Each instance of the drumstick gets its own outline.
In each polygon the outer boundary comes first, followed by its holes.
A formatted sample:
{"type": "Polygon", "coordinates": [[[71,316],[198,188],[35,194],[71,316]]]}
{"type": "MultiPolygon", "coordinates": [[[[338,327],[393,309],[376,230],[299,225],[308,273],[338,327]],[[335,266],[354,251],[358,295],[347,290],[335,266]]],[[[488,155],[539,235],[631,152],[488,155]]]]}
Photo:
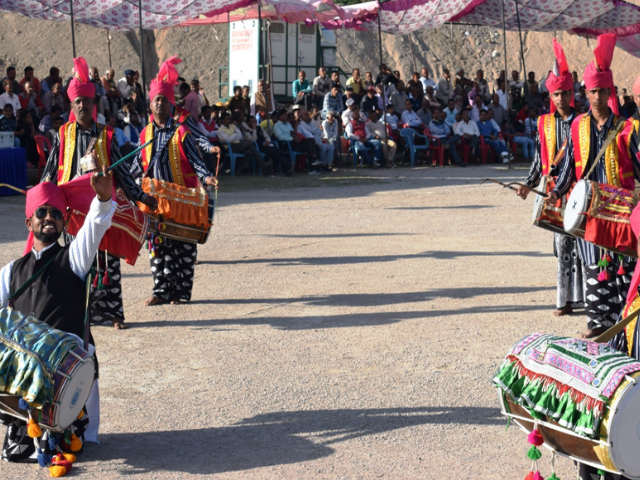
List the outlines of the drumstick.
{"type": "Polygon", "coordinates": [[[590,341],[601,343],[607,342],[626,327],[640,311],[640,306],[636,308],[622,320],[614,325],[598,336],[594,338],[590,341]]]}
{"type": "Polygon", "coordinates": [[[19,188],[9,184],[4,183],[0,183],[0,187],[3,187],[11,189],[22,194],[26,194],[26,190],[22,189],[19,188]]]}
{"type": "Polygon", "coordinates": [[[513,185],[523,186],[529,188],[530,191],[545,198],[549,195],[541,191],[530,188],[526,185],[520,182],[516,182],[504,183],[496,179],[490,178],[484,178],[481,183],[489,181],[496,183],[506,188],[508,188],[514,191],[518,191],[513,185]]]}
{"type": "MultiPolygon", "coordinates": [[[[138,147],[136,149],[120,158],[119,160],[115,162],[107,168],[107,172],[111,171],[118,165],[129,158],[135,155],[144,148],[151,143],[152,143],[155,138],[156,137],[154,137],[138,147]]],[[[100,176],[104,174],[101,172],[97,172],[97,176],[98,174],[100,176]]]]}

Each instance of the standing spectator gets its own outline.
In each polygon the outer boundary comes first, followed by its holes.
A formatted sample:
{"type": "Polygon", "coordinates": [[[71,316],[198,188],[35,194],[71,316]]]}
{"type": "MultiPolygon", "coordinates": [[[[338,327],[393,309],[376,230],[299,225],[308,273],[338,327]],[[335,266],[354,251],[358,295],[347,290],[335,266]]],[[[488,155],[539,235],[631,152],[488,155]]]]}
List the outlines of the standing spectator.
{"type": "Polygon", "coordinates": [[[30,112],[34,123],[35,124],[39,123],[41,117],[44,109],[43,105],[37,93],[30,82],[28,81],[23,84],[23,92],[18,95],[22,109],[30,112]]]}
{"type": "Polygon", "coordinates": [[[14,82],[7,78],[3,79],[3,87],[4,93],[0,95],[0,108],[4,108],[7,103],[11,104],[14,112],[18,112],[21,108],[21,104],[18,96],[13,89],[14,82]]]}
{"type": "Polygon", "coordinates": [[[409,91],[412,92],[415,87],[416,96],[420,96],[420,104],[422,103],[422,99],[424,95],[425,90],[419,75],[417,72],[413,72],[412,77],[409,81],[408,84],[409,91]]]}
{"type": "Polygon", "coordinates": [[[194,120],[198,121],[203,104],[201,102],[201,98],[198,93],[192,90],[188,84],[182,83],[180,87],[181,96],[183,96],[184,100],[183,108],[192,116],[194,120]]]}
{"type": "MultiPolygon", "coordinates": [[[[322,115],[325,119],[328,111],[341,112],[345,109],[342,101],[342,96],[337,86],[332,86],[330,91],[325,95],[323,103],[322,111],[322,115]]],[[[350,102],[353,103],[353,99],[350,99],[350,102]]]]}
{"type": "Polygon", "coordinates": [[[451,84],[451,79],[449,70],[446,68],[444,68],[442,77],[438,83],[435,96],[436,100],[443,106],[448,104],[449,99],[453,97],[453,88],[451,84]]]}
{"type": "Polygon", "coordinates": [[[294,81],[292,87],[293,99],[294,103],[299,105],[306,104],[308,96],[311,93],[312,89],[309,83],[306,79],[306,74],[304,70],[300,70],[298,74],[298,78],[294,81]]]}
{"type": "Polygon", "coordinates": [[[326,68],[321,66],[318,71],[318,76],[314,77],[312,88],[313,101],[314,105],[318,106],[322,106],[323,101],[325,96],[331,89],[331,81],[327,75],[326,68]]]}
{"type": "Polygon", "coordinates": [[[112,68],[105,70],[105,75],[102,79],[103,88],[104,88],[106,96],[108,103],[108,110],[113,113],[117,112],[122,104],[121,100],[121,96],[120,92],[117,87],[114,76],[115,76],[115,72],[112,68]]]}
{"type": "Polygon", "coordinates": [[[41,94],[41,88],[40,81],[34,75],[34,70],[32,66],[27,66],[24,70],[24,77],[19,83],[21,89],[24,90],[24,86],[26,82],[30,83],[32,88],[36,93],[39,97],[41,94]]]}
{"type": "Polygon", "coordinates": [[[459,69],[456,75],[454,91],[455,91],[455,95],[458,95],[466,98],[468,94],[472,87],[472,83],[467,77],[466,79],[465,73],[463,69],[459,69]]]}
{"type": "MultiPolygon", "coordinates": [[[[492,103],[490,109],[492,112],[492,117],[501,129],[507,119],[507,113],[501,101],[500,95],[497,93],[492,96],[492,103]]],[[[480,113],[482,110],[480,108],[480,113]]]]}
{"type": "Polygon", "coordinates": [[[264,80],[260,79],[257,84],[257,89],[253,97],[252,113],[254,114],[261,109],[264,112],[269,112],[273,111],[274,107],[274,103],[270,87],[264,80]]]}
{"type": "Polygon", "coordinates": [[[242,98],[244,105],[244,107],[245,117],[249,115],[250,115],[251,109],[251,99],[250,88],[247,84],[242,87],[242,98]]]}
{"type": "MultiPolygon", "coordinates": [[[[457,151],[457,146],[459,139],[457,135],[453,134],[451,129],[445,121],[445,112],[441,109],[435,109],[432,120],[429,125],[429,130],[435,141],[442,144],[449,154],[449,165],[451,165],[451,159],[455,165],[461,165],[462,162],[457,151]]],[[[436,166],[436,161],[434,158],[432,166],[436,166]]]]}
{"type": "Polygon", "coordinates": [[[470,108],[467,107],[462,111],[460,120],[454,124],[453,129],[454,133],[459,137],[461,143],[469,145],[471,147],[472,157],[477,157],[480,137],[480,133],[477,124],[470,117],[470,108]]]}
{"type": "Polygon", "coordinates": [[[475,80],[476,86],[476,100],[478,96],[481,97],[484,103],[489,103],[491,97],[488,83],[484,76],[484,72],[481,68],[476,71],[476,76],[475,80]]]}
{"type": "Polygon", "coordinates": [[[377,85],[381,85],[386,88],[390,84],[397,85],[398,81],[386,64],[380,64],[380,71],[376,78],[375,83],[377,85]]]}
{"type": "Polygon", "coordinates": [[[244,113],[244,102],[242,98],[242,87],[238,85],[233,87],[233,96],[229,100],[228,104],[228,108],[231,112],[240,111],[244,113]]]}
{"type": "Polygon", "coordinates": [[[434,87],[428,86],[426,90],[425,96],[425,100],[429,103],[429,107],[432,108],[439,108],[440,104],[438,100],[436,99],[435,95],[435,91],[434,87]]]}
{"type": "Polygon", "coordinates": [[[400,127],[400,123],[399,125],[400,120],[398,116],[395,111],[394,104],[389,104],[386,108],[385,118],[386,122],[390,127],[393,132],[397,132],[400,127]]]}
{"type": "MultiPolygon", "coordinates": [[[[142,86],[140,82],[140,73],[136,70],[133,77],[134,78],[134,82],[132,94],[132,98],[134,99],[134,106],[137,112],[141,115],[145,116],[147,112],[147,103],[142,86]]],[[[198,92],[198,90],[195,91],[198,92]]]]}
{"type": "Polygon", "coordinates": [[[431,87],[434,91],[436,87],[436,83],[430,78],[429,77],[428,69],[424,66],[421,70],[419,79],[422,84],[423,88],[423,92],[427,93],[427,87],[431,87]]]}
{"type": "Polygon", "coordinates": [[[338,88],[340,92],[341,92],[345,91],[340,81],[339,72],[334,70],[331,74],[330,81],[331,79],[331,88],[336,87],[338,88]]]}
{"type": "Polygon", "coordinates": [[[384,161],[384,166],[389,167],[393,165],[393,161],[395,157],[397,146],[394,140],[388,136],[385,128],[385,124],[380,114],[376,111],[371,111],[368,115],[368,120],[365,125],[367,135],[372,143],[378,143],[381,145],[384,161]]]}
{"type": "Polygon", "coordinates": [[[61,82],[57,82],[52,85],[50,90],[44,94],[43,100],[43,104],[45,112],[50,113],[54,106],[58,106],[63,112],[67,110],[67,99],[66,95],[62,91],[62,87],[61,82]]]}
{"type": "Polygon", "coordinates": [[[12,92],[16,94],[20,93],[22,89],[20,85],[16,79],[16,70],[14,66],[9,66],[6,70],[6,76],[3,80],[3,81],[8,80],[11,84],[12,88],[12,92]]]}
{"type": "Polygon", "coordinates": [[[359,106],[353,105],[353,117],[345,127],[345,133],[351,142],[353,150],[357,156],[364,157],[369,164],[375,167],[380,167],[382,159],[382,147],[380,142],[372,142],[373,137],[367,133],[366,124],[360,117],[359,106]]]}
{"type": "Polygon", "coordinates": [[[134,70],[128,69],[123,72],[125,76],[118,80],[117,87],[123,100],[130,99],[132,90],[135,88],[134,81],[134,70]]]}
{"type": "Polygon", "coordinates": [[[375,86],[373,79],[372,74],[370,71],[366,71],[368,72],[365,72],[365,78],[363,84],[364,87],[367,88],[371,86],[375,86]]]}
{"type": "Polygon", "coordinates": [[[210,105],[208,98],[206,96],[205,92],[200,83],[198,78],[194,77],[191,81],[190,88],[191,86],[191,91],[195,92],[199,96],[201,106],[210,105]]]}
{"type": "Polygon", "coordinates": [[[349,88],[349,87],[353,89],[354,97],[354,100],[359,103],[364,94],[365,89],[364,83],[361,77],[359,68],[355,68],[352,70],[352,74],[346,82],[346,87],[349,88]]]}
{"type": "Polygon", "coordinates": [[[60,82],[62,85],[62,78],[60,77],[60,73],[58,67],[52,66],[49,71],[49,75],[41,82],[41,93],[43,94],[47,92],[51,89],[54,84],[60,82]]]}

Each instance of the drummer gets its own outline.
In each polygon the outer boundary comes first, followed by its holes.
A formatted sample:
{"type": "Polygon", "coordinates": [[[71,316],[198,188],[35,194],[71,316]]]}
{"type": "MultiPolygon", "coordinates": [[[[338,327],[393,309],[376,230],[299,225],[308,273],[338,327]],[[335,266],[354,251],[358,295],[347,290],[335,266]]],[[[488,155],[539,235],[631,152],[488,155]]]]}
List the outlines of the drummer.
{"type": "MultiPolygon", "coordinates": [[[[152,115],[150,123],[141,131],[140,145],[153,138],[152,144],[141,151],[133,168],[140,174],[189,187],[195,187],[199,183],[216,186],[217,180],[207,167],[194,140],[193,135],[184,126],[177,124],[173,116],[175,105],[174,87],[179,76],[174,64],[182,62],[179,58],[173,57],[163,63],[157,76],[150,83],[150,107],[152,115]]],[[[190,302],[197,251],[196,245],[153,234],[150,239],[150,262],[154,283],[152,295],[144,303],[149,306],[170,303],[190,302]]]]}
{"type": "MultiPolygon", "coordinates": [[[[27,191],[25,211],[27,229],[34,234],[33,247],[27,254],[0,269],[0,306],[4,307],[8,305],[25,314],[31,314],[52,327],[84,337],[85,293],[85,277],[91,268],[102,237],[110,226],[116,205],[112,200],[112,175],[108,173],[102,176],[94,175],[91,179],[91,186],[96,195],[82,227],[73,241],[64,247],[59,246],[58,240],[64,229],[64,214],[69,206],[73,206],[75,199],[52,182],[41,183],[27,191]],[[21,286],[27,287],[20,293],[21,286]]],[[[1,457],[7,461],[25,462],[36,461],[34,443],[26,434],[26,422],[8,416],[2,420],[8,426],[1,457]]],[[[96,379],[87,404],[89,422],[87,433],[93,430],[95,436],[85,440],[97,442],[99,415],[98,388],[96,379]]],[[[93,344],[93,340],[89,332],[89,342],[93,344]]]]}
{"type": "MultiPolygon", "coordinates": [[[[604,34],[600,36],[594,53],[595,59],[586,67],[583,77],[590,109],[588,113],[577,116],[573,122],[565,155],[560,164],[556,186],[550,194],[550,200],[555,201],[566,194],[575,180],[584,179],[634,190],[634,177],[638,179],[638,164],[636,158],[638,151],[638,133],[631,122],[619,116],[612,73],[609,67],[612,59],[616,38],[615,34],[604,34]],[[599,158],[598,163],[593,166],[599,151],[604,146],[610,131],[620,125],[624,128],[608,144],[606,153],[599,158]]],[[[585,277],[585,302],[588,319],[587,328],[583,334],[583,338],[592,338],[617,322],[626,295],[635,261],[628,257],[623,257],[599,247],[582,239],[577,239],[585,277]]]]}
{"type": "MultiPolygon", "coordinates": [[[[88,65],[83,57],[74,59],[75,76],[70,82],[67,91],[71,104],[70,120],[61,127],[55,139],[42,176],[42,181],[50,181],[60,184],[67,182],[99,165],[109,165],[121,159],[120,151],[112,127],[99,125],[95,121],[96,111],[94,101],[96,85],[89,80],[88,65]]],[[[112,322],[116,329],[124,328],[124,314],[121,285],[120,259],[103,251],[96,258],[94,266],[99,277],[108,279],[108,285],[101,288],[97,285],[92,287],[90,298],[90,316],[92,323],[112,322]]],[[[155,209],[156,199],[145,194],[131,177],[128,164],[122,163],[115,168],[116,185],[122,189],[129,200],[143,202],[155,209]]]]}
{"type": "MultiPolygon", "coordinates": [[[[545,84],[550,94],[550,113],[542,115],[538,118],[538,136],[536,140],[536,153],[524,186],[518,188],[517,193],[521,198],[526,199],[531,189],[538,185],[542,176],[556,177],[558,173],[558,163],[561,159],[569,139],[571,124],[575,117],[574,83],[562,46],[553,38],[553,46],[556,57],[554,68],[549,74],[545,84]]],[[[571,313],[573,307],[582,306],[584,301],[583,294],[582,265],[574,236],[554,232],[554,251],[557,257],[557,295],[555,315],[559,316],[571,313]]]]}

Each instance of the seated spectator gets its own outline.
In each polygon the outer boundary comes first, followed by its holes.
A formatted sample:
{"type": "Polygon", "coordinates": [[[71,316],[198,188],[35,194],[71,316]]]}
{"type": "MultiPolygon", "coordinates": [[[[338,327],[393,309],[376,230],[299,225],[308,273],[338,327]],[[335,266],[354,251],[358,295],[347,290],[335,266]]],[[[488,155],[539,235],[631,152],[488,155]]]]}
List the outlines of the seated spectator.
{"type": "Polygon", "coordinates": [[[424,66],[421,70],[419,79],[422,84],[423,88],[423,91],[426,96],[427,88],[432,86],[432,90],[435,90],[436,84],[430,77],[429,79],[429,73],[427,68],[425,67],[424,66]]]}
{"type": "Polygon", "coordinates": [[[461,143],[469,145],[471,148],[471,153],[472,157],[478,157],[478,150],[480,135],[476,122],[471,119],[470,116],[471,109],[468,107],[462,110],[460,120],[454,124],[453,129],[455,135],[457,135],[461,143]]]}
{"type": "Polygon", "coordinates": [[[425,99],[429,104],[430,108],[440,108],[440,104],[437,100],[435,96],[435,91],[433,87],[429,86],[428,86],[425,93],[425,99]]]}
{"type": "Polygon", "coordinates": [[[217,111],[210,106],[204,105],[201,110],[200,123],[201,129],[206,135],[210,142],[216,142],[218,138],[217,131],[217,111]]]}
{"type": "MultiPolygon", "coordinates": [[[[353,115],[357,104],[351,99],[346,106],[346,109],[342,112],[341,117],[342,123],[342,127],[345,128],[348,123],[353,119],[353,115]]],[[[358,110],[358,114],[361,118],[362,121],[366,121],[366,116],[358,110]]]]}
{"type": "Polygon", "coordinates": [[[258,82],[256,91],[253,97],[253,101],[251,106],[253,115],[260,109],[264,112],[271,112],[274,108],[274,102],[269,84],[265,82],[261,78],[258,82]]]}
{"type": "Polygon", "coordinates": [[[330,80],[331,82],[331,87],[337,87],[340,92],[341,92],[345,91],[340,81],[339,75],[338,71],[335,70],[331,72],[330,80]]]}
{"type": "MultiPolygon", "coordinates": [[[[263,170],[263,174],[267,175],[268,173],[278,173],[285,174],[288,168],[289,162],[288,160],[289,156],[277,148],[269,133],[264,130],[254,117],[250,117],[248,121],[250,127],[254,125],[253,120],[255,120],[255,127],[257,135],[257,141],[258,149],[265,154],[268,160],[266,163],[269,167],[270,172],[263,170]]],[[[263,121],[271,120],[266,117],[263,121]]]]}
{"type": "Polygon", "coordinates": [[[432,118],[431,107],[428,101],[425,99],[422,104],[422,105],[416,112],[416,113],[422,121],[424,125],[428,125],[431,122],[432,118]]]}
{"type": "Polygon", "coordinates": [[[183,108],[197,121],[199,118],[201,110],[203,106],[201,99],[198,93],[192,90],[187,83],[181,83],[179,89],[180,87],[180,93],[184,100],[183,108]]]}
{"type": "MultiPolygon", "coordinates": [[[[408,98],[401,83],[397,86],[393,85],[389,85],[387,88],[387,93],[388,103],[392,103],[397,114],[401,116],[403,114],[407,104],[408,98]]],[[[411,102],[408,103],[411,104],[411,102]]]]}
{"type": "Polygon", "coordinates": [[[489,112],[485,107],[480,114],[480,121],[478,124],[478,128],[481,138],[503,159],[509,155],[508,154],[505,142],[499,136],[501,130],[496,123],[490,116],[489,112]]]}
{"type": "MultiPolygon", "coordinates": [[[[283,153],[288,155],[288,143],[296,151],[311,156],[308,158],[313,158],[314,143],[306,142],[299,136],[295,134],[295,129],[289,120],[286,110],[283,109],[278,112],[278,120],[274,126],[274,134],[279,144],[280,149],[283,153]]],[[[295,165],[290,165],[286,175],[292,174],[295,165]]]]}
{"type": "Polygon", "coordinates": [[[34,136],[36,132],[32,117],[29,111],[25,110],[20,110],[18,113],[15,135],[20,141],[21,147],[25,149],[27,162],[33,167],[37,167],[39,163],[39,157],[34,136]]]}
{"type": "Polygon", "coordinates": [[[50,90],[45,93],[43,99],[43,103],[44,111],[50,113],[54,106],[56,106],[62,110],[63,112],[68,110],[67,96],[62,90],[62,86],[61,82],[57,82],[52,85],[50,90]]]}
{"type": "Polygon", "coordinates": [[[456,121],[456,118],[460,111],[455,107],[455,102],[452,98],[448,102],[447,107],[444,108],[445,120],[446,123],[451,129],[456,121]]]}
{"type": "MultiPolygon", "coordinates": [[[[493,119],[501,129],[507,119],[507,113],[501,102],[500,98],[498,94],[494,94],[492,98],[492,103],[489,109],[491,110],[493,119]]],[[[481,119],[479,117],[478,121],[481,119]]]]}
{"type": "Polygon", "coordinates": [[[112,113],[116,113],[120,108],[122,104],[122,100],[120,92],[117,87],[115,79],[115,72],[112,68],[105,70],[105,75],[102,79],[103,86],[108,103],[108,110],[112,113]]]}
{"type": "Polygon", "coordinates": [[[318,76],[314,77],[312,88],[313,103],[315,106],[322,107],[325,96],[331,89],[331,81],[328,75],[325,67],[320,67],[318,70],[318,76]]]}
{"type": "MultiPolygon", "coordinates": [[[[233,120],[231,114],[225,113],[221,119],[221,125],[218,131],[218,138],[221,144],[226,148],[230,147],[234,153],[244,154],[244,157],[238,157],[239,163],[235,166],[239,172],[245,172],[249,170],[252,160],[257,157],[256,143],[245,140],[242,132],[238,126],[233,120]]],[[[225,171],[230,172],[230,165],[227,158],[225,165],[225,171]]],[[[239,115],[236,112],[236,119],[239,115]]]]}
{"type": "Polygon", "coordinates": [[[366,122],[360,118],[360,111],[358,106],[354,104],[352,112],[352,118],[347,124],[345,128],[345,133],[349,140],[356,155],[365,159],[369,165],[376,167],[380,167],[382,160],[382,146],[380,142],[372,142],[373,137],[367,132],[366,126],[366,122]]]}
{"type": "Polygon", "coordinates": [[[122,108],[119,120],[123,131],[123,133],[129,143],[134,146],[138,145],[139,137],[143,127],[142,119],[136,109],[134,99],[129,99],[122,108]]]}
{"type": "Polygon", "coordinates": [[[410,92],[412,91],[413,87],[415,87],[418,89],[416,93],[420,96],[420,104],[424,96],[425,90],[421,81],[418,72],[412,72],[412,76],[407,85],[410,92]]]}
{"type": "Polygon", "coordinates": [[[61,119],[62,109],[58,105],[54,105],[52,108],[50,113],[44,115],[41,120],[39,124],[38,129],[42,134],[48,135],[49,131],[53,128],[53,125],[56,119],[59,118],[61,119]]]}
{"type": "Polygon", "coordinates": [[[233,96],[229,99],[228,104],[228,109],[232,112],[240,112],[243,116],[248,114],[250,112],[245,112],[245,103],[242,97],[242,86],[236,85],[233,89],[233,96]]]}
{"type": "Polygon", "coordinates": [[[17,120],[14,114],[13,107],[11,103],[6,103],[2,109],[3,114],[0,118],[0,131],[5,132],[16,132],[17,128],[17,120]]]}
{"type": "Polygon", "coordinates": [[[28,81],[23,84],[23,91],[18,95],[22,109],[30,112],[34,122],[39,124],[44,108],[37,93],[30,82],[28,81]]]}
{"type": "MultiPolygon", "coordinates": [[[[433,118],[428,127],[432,138],[438,143],[441,143],[449,153],[449,165],[451,165],[451,159],[455,165],[463,165],[457,150],[457,145],[459,141],[458,136],[454,134],[445,120],[445,112],[441,109],[434,109],[433,118]]],[[[433,165],[435,166],[436,162],[434,158],[433,165]]]]}
{"type": "Polygon", "coordinates": [[[422,120],[413,109],[412,101],[406,99],[405,104],[405,108],[401,116],[401,120],[404,127],[412,128],[421,134],[423,133],[425,126],[422,120]]]}
{"type": "MultiPolygon", "coordinates": [[[[136,70],[133,77],[134,79],[134,87],[132,90],[131,99],[133,99],[135,108],[139,115],[146,116],[147,112],[147,103],[142,86],[139,80],[140,76],[139,72],[136,70]]],[[[201,95],[205,99],[204,103],[208,104],[206,97],[201,89],[194,90],[201,95]]]]}
{"type": "Polygon", "coordinates": [[[516,144],[521,145],[524,159],[530,162],[533,160],[535,149],[535,142],[537,125],[536,120],[537,117],[535,110],[527,111],[527,116],[522,123],[522,132],[515,128],[513,132],[513,140],[516,144]]]}
{"type": "Polygon", "coordinates": [[[41,95],[49,91],[56,82],[62,84],[62,79],[60,75],[59,69],[54,66],[49,69],[49,74],[41,83],[41,95]]]}
{"type": "Polygon", "coordinates": [[[379,112],[380,110],[378,97],[376,95],[376,91],[374,87],[369,87],[366,92],[366,95],[362,99],[360,107],[362,112],[366,115],[373,111],[379,112]]]}
{"type": "Polygon", "coordinates": [[[346,103],[347,100],[352,99],[357,103],[358,103],[358,101],[351,87],[346,87],[344,91],[343,98],[343,103],[347,104],[346,103]]]}
{"type": "Polygon", "coordinates": [[[307,102],[310,95],[312,91],[312,87],[306,79],[306,74],[304,70],[300,70],[298,74],[298,78],[293,82],[292,87],[293,100],[295,104],[303,105],[308,108],[307,102]]]}
{"type": "Polygon", "coordinates": [[[390,137],[387,134],[384,121],[382,120],[382,116],[376,111],[371,111],[368,116],[368,119],[365,125],[367,135],[373,143],[380,143],[382,149],[384,161],[384,166],[388,167],[392,167],[397,147],[396,142],[390,137]]]}
{"type": "Polygon", "coordinates": [[[310,114],[306,111],[302,111],[300,120],[297,127],[297,132],[302,135],[305,139],[311,139],[314,141],[317,152],[317,160],[314,160],[311,164],[311,168],[322,166],[328,170],[332,169],[332,165],[334,156],[334,145],[323,140],[322,130],[318,128],[312,121],[310,114]]]}
{"type": "MultiPolygon", "coordinates": [[[[252,143],[256,146],[256,152],[258,152],[259,141],[259,132],[260,128],[257,124],[256,116],[249,116],[246,121],[242,122],[240,126],[243,136],[245,142],[252,143]]],[[[273,163],[272,158],[263,151],[266,156],[257,155],[257,167],[259,171],[261,171],[263,175],[272,173],[273,163]]]]}
{"type": "Polygon", "coordinates": [[[326,114],[330,111],[341,112],[345,109],[342,100],[342,96],[338,87],[335,87],[331,87],[330,91],[325,95],[323,103],[322,113],[322,117],[326,119],[326,114]]]}
{"type": "Polygon", "coordinates": [[[14,66],[9,66],[6,70],[7,75],[3,80],[3,85],[5,80],[7,80],[11,83],[12,91],[16,94],[20,93],[22,90],[20,85],[16,79],[16,70],[14,66]]]}
{"type": "Polygon", "coordinates": [[[360,75],[360,71],[357,67],[352,70],[352,74],[346,82],[346,87],[352,89],[354,96],[354,101],[359,102],[364,95],[365,89],[364,83],[360,75]]]}
{"type": "Polygon", "coordinates": [[[124,70],[124,77],[118,80],[116,86],[120,93],[121,97],[125,100],[130,98],[132,91],[135,87],[134,82],[134,70],[130,69],[124,70]]]}
{"type": "Polygon", "coordinates": [[[269,138],[273,139],[274,135],[274,128],[275,124],[278,120],[278,111],[274,110],[270,115],[265,114],[263,118],[262,118],[260,122],[260,126],[263,131],[269,138]]]}
{"type": "Polygon", "coordinates": [[[397,132],[401,126],[399,124],[400,120],[398,116],[395,111],[393,104],[388,104],[386,110],[385,117],[386,123],[391,127],[392,132],[397,132]]]}
{"type": "Polygon", "coordinates": [[[39,97],[41,93],[41,88],[40,81],[34,75],[34,70],[32,66],[27,66],[24,70],[24,75],[23,79],[18,83],[23,91],[25,83],[29,82],[32,88],[39,97]]]}
{"type": "Polygon", "coordinates": [[[370,71],[366,71],[368,72],[365,72],[365,76],[363,84],[364,88],[367,88],[371,86],[375,86],[375,84],[374,80],[370,71]]]}
{"type": "Polygon", "coordinates": [[[420,82],[415,82],[409,86],[408,91],[408,100],[410,100],[413,108],[416,112],[420,107],[421,108],[424,96],[422,92],[422,88],[420,82]]]}
{"type": "Polygon", "coordinates": [[[242,92],[241,94],[243,101],[245,105],[246,116],[250,115],[251,109],[251,93],[250,88],[247,84],[242,87],[242,92]]]}
{"type": "Polygon", "coordinates": [[[327,114],[326,119],[322,123],[322,138],[335,146],[339,144],[338,140],[339,136],[339,126],[336,120],[336,112],[330,111],[327,114]]]}
{"type": "Polygon", "coordinates": [[[13,89],[13,82],[9,79],[5,79],[3,82],[3,87],[4,93],[0,97],[0,108],[4,108],[7,103],[11,104],[13,108],[13,111],[17,113],[21,108],[21,104],[20,100],[18,96],[13,89]]]}

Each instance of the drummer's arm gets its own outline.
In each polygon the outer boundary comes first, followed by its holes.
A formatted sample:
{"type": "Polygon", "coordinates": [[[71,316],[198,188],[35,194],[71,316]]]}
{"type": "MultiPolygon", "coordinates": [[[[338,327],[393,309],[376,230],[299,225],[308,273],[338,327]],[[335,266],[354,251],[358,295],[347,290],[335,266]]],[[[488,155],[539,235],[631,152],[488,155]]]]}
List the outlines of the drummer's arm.
{"type": "MultiPolygon", "coordinates": [[[[114,177],[116,185],[122,189],[129,200],[142,202],[148,205],[152,208],[155,208],[156,202],[154,198],[146,194],[136,182],[131,174],[131,162],[125,161],[116,166],[114,169],[114,177]]],[[[116,163],[121,157],[120,151],[115,137],[112,141],[111,150],[111,164],[116,163]]]]}
{"type": "Polygon", "coordinates": [[[539,136],[536,139],[536,148],[534,158],[531,164],[528,176],[525,181],[525,185],[520,185],[517,189],[517,193],[521,198],[526,199],[530,190],[541,182],[540,181],[542,171],[541,164],[540,151],[539,136]]]}
{"type": "Polygon", "coordinates": [[[93,263],[101,241],[104,235],[111,225],[111,220],[116,208],[116,203],[109,197],[104,201],[100,200],[101,195],[98,193],[92,201],[84,222],[78,233],[70,245],[69,250],[69,258],[72,271],[79,277],[84,279],[89,271],[93,263]]]}
{"type": "Polygon", "coordinates": [[[199,149],[194,142],[193,135],[190,133],[183,137],[183,147],[186,155],[199,180],[203,185],[208,184],[213,186],[216,182],[214,174],[210,172],[201,156],[199,149]]]}
{"type": "Polygon", "coordinates": [[[574,152],[572,139],[569,137],[566,150],[564,155],[557,166],[558,170],[558,174],[555,188],[550,193],[550,200],[557,200],[566,194],[575,178],[574,159],[574,152]]]}
{"type": "Polygon", "coordinates": [[[10,292],[10,279],[13,262],[11,262],[4,266],[0,271],[0,307],[5,307],[8,303],[10,292]]]}

